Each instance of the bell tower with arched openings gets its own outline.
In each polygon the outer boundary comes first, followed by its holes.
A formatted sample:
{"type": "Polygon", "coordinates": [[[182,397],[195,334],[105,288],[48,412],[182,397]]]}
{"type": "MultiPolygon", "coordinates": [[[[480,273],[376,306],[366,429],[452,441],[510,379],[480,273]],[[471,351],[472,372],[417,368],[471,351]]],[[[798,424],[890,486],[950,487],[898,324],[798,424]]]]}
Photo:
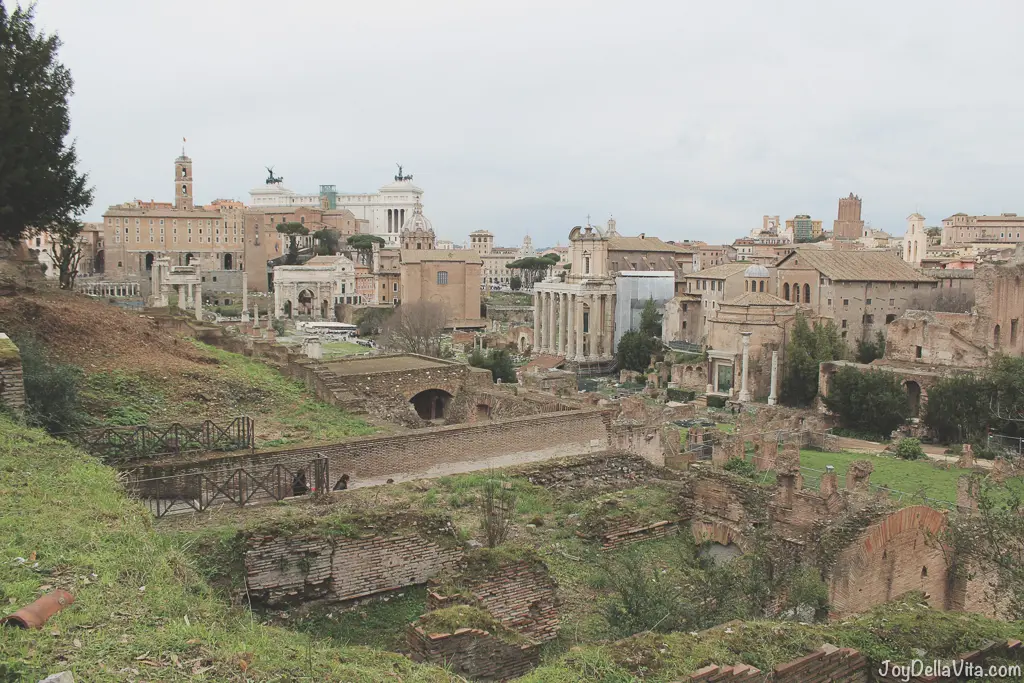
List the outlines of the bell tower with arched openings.
{"type": "Polygon", "coordinates": [[[194,209],[192,164],[192,160],[183,154],[175,160],[175,175],[174,194],[175,200],[174,205],[176,210],[185,210],[190,211],[194,209]]]}

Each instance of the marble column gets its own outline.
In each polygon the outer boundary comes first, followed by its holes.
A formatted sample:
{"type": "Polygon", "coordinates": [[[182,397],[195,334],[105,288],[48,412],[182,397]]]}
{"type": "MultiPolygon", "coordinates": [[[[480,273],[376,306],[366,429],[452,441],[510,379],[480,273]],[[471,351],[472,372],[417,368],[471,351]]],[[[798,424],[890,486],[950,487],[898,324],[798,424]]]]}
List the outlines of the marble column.
{"type": "Polygon", "coordinates": [[[770,393],[768,399],[768,405],[777,405],[777,384],[778,362],[778,351],[774,350],[772,353],[771,369],[770,384],[770,393]]]}
{"type": "Polygon", "coordinates": [[[560,338],[559,355],[566,357],[568,350],[570,328],[569,327],[569,295],[566,293],[559,293],[559,310],[560,324],[562,332],[560,338]]]}
{"type": "Polygon", "coordinates": [[[578,361],[583,361],[585,357],[583,322],[583,307],[585,296],[577,294],[573,313],[575,317],[575,350],[574,359],[578,361]]]}
{"type": "Polygon", "coordinates": [[[741,332],[742,340],[742,364],[741,387],[738,398],[739,402],[749,402],[751,398],[748,388],[748,374],[749,352],[749,347],[751,332],[741,332]]]}
{"type": "Polygon", "coordinates": [[[575,346],[576,342],[575,327],[575,294],[568,293],[566,296],[566,354],[565,356],[566,360],[573,360],[575,356],[575,346]]]}
{"type": "Polygon", "coordinates": [[[242,273],[242,304],[241,321],[248,323],[250,318],[248,307],[247,284],[247,274],[244,270],[242,273]]]}
{"type": "Polygon", "coordinates": [[[542,304],[542,293],[534,289],[534,350],[537,354],[542,352],[542,329],[543,325],[542,304]]]}
{"type": "Polygon", "coordinates": [[[195,287],[195,301],[194,303],[196,320],[201,321],[202,319],[202,292],[201,285],[197,284],[195,287]]]}
{"type": "Polygon", "coordinates": [[[604,297],[606,305],[605,318],[605,322],[606,326],[605,331],[605,354],[610,358],[614,357],[614,339],[615,313],[614,311],[615,303],[613,294],[606,294],[604,297]]]}
{"type": "Polygon", "coordinates": [[[596,360],[599,353],[599,342],[603,333],[603,329],[600,306],[599,294],[592,294],[587,297],[587,303],[589,307],[588,331],[589,339],[589,352],[587,355],[588,360],[596,360]]]}
{"type": "Polygon", "coordinates": [[[547,310],[549,334],[548,335],[548,352],[551,354],[557,354],[557,325],[555,315],[555,298],[556,294],[553,292],[548,292],[548,303],[547,310]]]}

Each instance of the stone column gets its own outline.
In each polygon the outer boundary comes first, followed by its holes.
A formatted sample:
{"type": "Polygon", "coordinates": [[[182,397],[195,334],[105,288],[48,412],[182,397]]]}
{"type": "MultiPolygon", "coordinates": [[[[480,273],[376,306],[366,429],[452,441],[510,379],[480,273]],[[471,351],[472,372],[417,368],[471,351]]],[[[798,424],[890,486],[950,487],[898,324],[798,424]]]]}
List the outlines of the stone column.
{"type": "Polygon", "coordinates": [[[535,344],[537,353],[544,353],[544,338],[543,340],[544,328],[543,293],[535,289],[534,294],[535,303],[534,308],[535,344]]]}
{"type": "Polygon", "coordinates": [[[195,300],[194,304],[195,308],[195,316],[197,321],[202,321],[202,292],[201,285],[197,284],[195,287],[195,300]]]}
{"type": "Polygon", "coordinates": [[[578,361],[583,361],[585,357],[584,352],[583,309],[583,303],[585,299],[585,295],[576,295],[573,313],[575,317],[575,350],[574,359],[578,361]]]}
{"type": "Polygon", "coordinates": [[[247,273],[242,270],[242,304],[241,321],[245,323],[249,322],[250,317],[248,307],[247,284],[247,273]]]}
{"type": "Polygon", "coordinates": [[[770,393],[768,399],[768,405],[777,405],[777,384],[778,362],[778,350],[773,350],[772,354],[770,384],[770,393]]]}
{"type": "Polygon", "coordinates": [[[575,356],[575,344],[576,340],[575,329],[575,314],[574,312],[575,296],[568,292],[565,296],[566,310],[565,314],[566,324],[566,352],[565,356],[566,360],[572,360],[575,356]]]}
{"type": "Polygon", "coordinates": [[[739,402],[749,402],[751,398],[748,388],[748,371],[749,349],[749,342],[752,332],[741,332],[742,340],[742,364],[741,389],[738,398],[739,402]]]}
{"type": "Polygon", "coordinates": [[[587,356],[588,360],[597,360],[599,353],[599,342],[603,334],[603,326],[601,322],[600,297],[598,294],[592,294],[587,297],[590,312],[589,317],[589,322],[590,352],[587,356]]]}
{"type": "Polygon", "coordinates": [[[610,293],[605,295],[606,309],[606,326],[605,337],[606,339],[605,352],[609,358],[614,357],[614,338],[615,316],[615,295],[610,293]]]}
{"type": "Polygon", "coordinates": [[[557,354],[557,325],[555,315],[555,298],[556,294],[553,292],[547,292],[548,299],[546,308],[548,328],[548,336],[547,340],[548,352],[551,354],[557,354]]]}
{"type": "Polygon", "coordinates": [[[567,353],[569,328],[568,321],[568,294],[563,292],[558,294],[559,304],[559,308],[558,313],[560,330],[557,354],[565,357],[567,353]]]}

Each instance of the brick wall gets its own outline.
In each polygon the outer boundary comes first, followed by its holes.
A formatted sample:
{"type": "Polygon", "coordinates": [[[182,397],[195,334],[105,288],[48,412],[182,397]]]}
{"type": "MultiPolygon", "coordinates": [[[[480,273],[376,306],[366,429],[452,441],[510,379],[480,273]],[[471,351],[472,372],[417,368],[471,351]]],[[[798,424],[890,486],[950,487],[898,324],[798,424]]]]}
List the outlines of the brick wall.
{"type": "Polygon", "coordinates": [[[840,616],[861,612],[910,591],[921,591],[930,595],[932,604],[942,608],[949,607],[949,588],[945,559],[941,550],[928,544],[928,535],[938,532],[945,524],[945,515],[927,506],[911,506],[898,511],[866,529],[841,552],[836,560],[830,581],[830,602],[835,615],[840,616]]]}
{"type": "Polygon", "coordinates": [[[462,596],[446,596],[434,589],[428,593],[427,610],[440,609],[454,604],[467,602],[485,610],[505,626],[540,644],[553,639],[557,636],[559,621],[557,609],[556,586],[543,563],[521,560],[502,567],[483,577],[458,579],[459,588],[473,596],[470,601],[462,596]]]}
{"type": "Polygon", "coordinates": [[[486,681],[504,681],[524,675],[540,662],[540,645],[535,643],[515,644],[506,643],[483,630],[463,628],[449,634],[426,633],[414,624],[407,628],[407,640],[410,658],[419,663],[432,663],[444,666],[454,673],[473,680],[486,681]]]}
{"type": "Polygon", "coordinates": [[[624,547],[637,542],[664,538],[675,535],[678,531],[678,527],[675,523],[664,520],[648,525],[635,526],[627,522],[621,527],[604,534],[601,539],[601,550],[608,551],[624,547]]]}
{"type": "Polygon", "coordinates": [[[0,332],[0,405],[7,407],[18,413],[24,409],[25,399],[22,366],[19,350],[6,334],[0,332]]]}
{"type": "Polygon", "coordinates": [[[290,536],[253,534],[247,537],[244,559],[248,589],[253,600],[271,606],[315,600],[344,601],[420,584],[444,570],[454,567],[461,556],[461,549],[443,546],[415,534],[355,538],[313,533],[300,533],[290,536]]]}
{"type": "Polygon", "coordinates": [[[825,645],[818,650],[804,657],[779,665],[770,673],[763,672],[751,666],[742,664],[730,665],[711,665],[694,672],[688,680],[692,683],[705,683],[731,681],[790,683],[824,683],[828,682],[855,683],[868,683],[870,679],[870,665],[868,660],[856,650],[825,645]]]}
{"type": "Polygon", "coordinates": [[[492,465],[503,466],[558,457],[602,452],[609,448],[607,414],[601,410],[592,409],[535,415],[498,422],[430,428],[403,435],[362,437],[339,443],[309,448],[263,452],[253,455],[218,457],[187,461],[180,458],[137,469],[137,476],[141,479],[201,472],[211,475],[240,466],[262,468],[277,463],[307,462],[321,454],[329,460],[331,481],[335,482],[347,473],[352,487],[382,483],[389,478],[397,480],[411,479],[439,472],[471,471],[492,465]]]}

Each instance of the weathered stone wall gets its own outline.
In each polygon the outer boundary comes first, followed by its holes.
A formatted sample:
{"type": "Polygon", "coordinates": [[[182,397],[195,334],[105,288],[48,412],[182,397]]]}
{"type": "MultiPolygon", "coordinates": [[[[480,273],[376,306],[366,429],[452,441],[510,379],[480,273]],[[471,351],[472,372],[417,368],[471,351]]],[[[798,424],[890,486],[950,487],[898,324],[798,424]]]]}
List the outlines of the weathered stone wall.
{"type": "Polygon", "coordinates": [[[540,659],[540,645],[535,643],[514,644],[505,642],[485,631],[467,628],[459,629],[450,634],[426,633],[413,623],[407,630],[407,642],[410,658],[419,663],[432,663],[447,667],[454,673],[472,680],[485,681],[504,681],[522,676],[538,664],[540,659]]]}
{"type": "Polygon", "coordinates": [[[276,463],[307,462],[321,455],[329,460],[331,485],[347,473],[350,487],[379,484],[388,479],[405,480],[441,473],[464,472],[491,466],[505,466],[548,458],[601,452],[609,448],[608,416],[604,411],[592,409],[549,413],[497,422],[429,428],[404,435],[363,437],[339,443],[308,448],[264,452],[253,455],[220,457],[188,461],[179,458],[137,469],[139,479],[204,472],[214,478],[217,472],[242,467],[265,468],[276,463]]]}
{"type": "Polygon", "coordinates": [[[674,363],[671,368],[670,387],[695,391],[700,394],[705,392],[708,382],[707,360],[696,362],[674,363]]]}
{"type": "Polygon", "coordinates": [[[631,424],[614,424],[611,430],[610,441],[612,448],[638,455],[657,467],[664,467],[666,459],[678,454],[680,441],[679,431],[674,427],[656,425],[652,426],[631,424]]]}
{"type": "Polygon", "coordinates": [[[886,337],[885,360],[928,365],[939,365],[966,368],[984,367],[988,362],[988,352],[984,344],[979,345],[972,338],[976,320],[973,314],[910,310],[886,326],[886,337]]]}
{"type": "Polygon", "coordinates": [[[6,334],[0,332],[0,405],[18,413],[24,411],[25,399],[22,365],[19,350],[6,334]]]}
{"type": "Polygon", "coordinates": [[[444,546],[415,534],[354,538],[318,533],[302,533],[291,535],[262,535],[257,533],[246,537],[244,559],[248,589],[253,600],[271,606],[315,600],[345,601],[423,583],[442,571],[454,567],[461,556],[461,549],[444,546]]]}
{"type": "Polygon", "coordinates": [[[457,579],[460,588],[472,594],[472,600],[468,601],[461,596],[446,596],[434,589],[428,593],[427,610],[440,609],[454,604],[467,602],[485,610],[506,627],[527,637],[533,641],[541,643],[554,639],[557,635],[559,620],[557,609],[556,586],[543,564],[522,560],[504,566],[482,577],[457,579]]]}
{"type": "Polygon", "coordinates": [[[950,591],[945,559],[941,550],[928,542],[928,535],[937,533],[945,524],[945,515],[931,508],[922,506],[911,506],[898,511],[866,529],[837,557],[830,578],[830,604],[835,615],[843,616],[863,611],[911,591],[921,591],[930,595],[933,604],[942,608],[949,608],[950,591]]]}

